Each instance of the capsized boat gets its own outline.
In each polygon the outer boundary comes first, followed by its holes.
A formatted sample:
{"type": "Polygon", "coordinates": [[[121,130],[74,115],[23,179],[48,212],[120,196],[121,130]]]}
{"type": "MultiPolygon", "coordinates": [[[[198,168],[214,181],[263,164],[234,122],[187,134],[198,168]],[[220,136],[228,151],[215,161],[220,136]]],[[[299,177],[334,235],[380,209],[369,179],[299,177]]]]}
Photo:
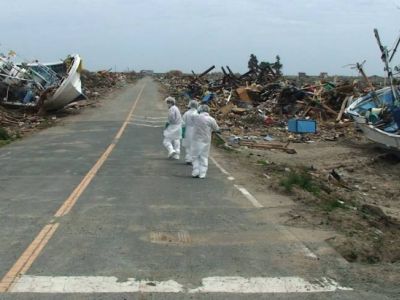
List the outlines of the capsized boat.
{"type": "MultiPolygon", "coordinates": [[[[400,108],[395,99],[392,87],[384,87],[386,88],[371,92],[364,96],[359,98],[349,105],[345,111],[345,113],[354,119],[358,128],[362,130],[364,134],[367,138],[388,148],[400,151],[400,108]]],[[[397,85],[394,90],[400,93],[400,89],[397,85]]]]}
{"type": "MultiPolygon", "coordinates": [[[[367,138],[388,148],[400,151],[400,91],[399,86],[396,86],[392,70],[390,64],[400,44],[400,37],[397,39],[396,46],[391,50],[382,44],[377,28],[373,30],[381,53],[381,58],[385,66],[384,70],[386,71],[389,83],[389,87],[384,88],[376,91],[372,91],[365,96],[359,98],[348,106],[345,112],[353,118],[358,126],[367,138]]],[[[362,69],[362,64],[357,64],[358,69],[360,70],[364,78],[367,78],[362,69]]]]}
{"type": "Polygon", "coordinates": [[[82,90],[80,77],[80,73],[82,69],[82,60],[79,55],[70,55],[65,60],[54,63],[45,63],[43,64],[38,62],[30,63],[15,64],[10,57],[0,56],[0,104],[4,105],[34,107],[41,108],[45,110],[58,110],[82,95],[82,90]]]}

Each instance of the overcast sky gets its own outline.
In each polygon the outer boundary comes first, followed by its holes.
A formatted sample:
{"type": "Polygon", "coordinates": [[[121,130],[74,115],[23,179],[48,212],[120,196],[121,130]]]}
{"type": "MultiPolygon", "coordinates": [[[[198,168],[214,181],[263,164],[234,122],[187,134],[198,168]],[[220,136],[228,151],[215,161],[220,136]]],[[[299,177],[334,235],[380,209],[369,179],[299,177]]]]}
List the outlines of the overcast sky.
{"type": "MultiPolygon", "coordinates": [[[[78,53],[83,57],[85,68],[92,70],[115,68],[120,71],[128,68],[136,70],[147,69],[166,71],[173,69],[200,72],[214,64],[218,67],[228,65],[236,72],[246,72],[249,55],[253,52],[260,61],[273,61],[276,55],[280,55],[285,74],[296,74],[301,71],[311,74],[318,74],[323,71],[333,74],[357,74],[352,69],[342,67],[348,64],[367,60],[365,68],[368,75],[383,74],[383,67],[373,32],[374,27],[378,28],[384,43],[391,47],[400,34],[400,0],[209,0],[17,0],[3,1],[0,22],[0,52],[6,53],[11,49],[17,52],[19,57],[29,60],[54,61],[71,53],[78,53]]],[[[400,55],[395,60],[400,64],[400,55]]]]}

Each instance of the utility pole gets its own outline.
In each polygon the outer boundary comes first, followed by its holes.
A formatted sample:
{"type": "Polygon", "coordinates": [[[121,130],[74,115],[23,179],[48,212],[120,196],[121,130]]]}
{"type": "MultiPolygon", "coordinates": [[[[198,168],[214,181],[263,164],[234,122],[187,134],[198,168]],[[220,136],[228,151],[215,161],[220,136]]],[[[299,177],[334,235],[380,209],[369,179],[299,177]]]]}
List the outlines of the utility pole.
{"type": "MultiPolygon", "coordinates": [[[[381,58],[385,65],[385,70],[387,73],[387,75],[392,92],[395,105],[397,105],[399,100],[399,96],[398,95],[397,90],[394,86],[393,74],[389,64],[390,61],[393,57],[395,51],[391,54],[393,54],[391,58],[389,60],[389,51],[386,46],[383,46],[381,42],[379,34],[377,29],[374,29],[374,32],[377,42],[382,54],[381,58]]],[[[396,49],[398,45],[398,43],[397,42],[396,49]]]]}

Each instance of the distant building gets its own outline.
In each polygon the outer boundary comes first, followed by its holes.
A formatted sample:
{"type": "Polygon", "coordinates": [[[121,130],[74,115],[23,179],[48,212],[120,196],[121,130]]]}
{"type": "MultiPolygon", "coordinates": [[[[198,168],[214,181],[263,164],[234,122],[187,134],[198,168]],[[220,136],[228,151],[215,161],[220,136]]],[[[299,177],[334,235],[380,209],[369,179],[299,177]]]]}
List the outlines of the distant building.
{"type": "Polygon", "coordinates": [[[321,72],[319,77],[321,78],[319,79],[324,79],[328,78],[328,73],[326,72],[321,72]]]}
{"type": "Polygon", "coordinates": [[[306,73],[304,72],[299,72],[298,75],[299,79],[303,78],[307,78],[308,77],[306,73]]]}
{"type": "Polygon", "coordinates": [[[153,75],[154,73],[154,71],[152,70],[142,70],[141,69],[140,74],[145,75],[153,75]]]}

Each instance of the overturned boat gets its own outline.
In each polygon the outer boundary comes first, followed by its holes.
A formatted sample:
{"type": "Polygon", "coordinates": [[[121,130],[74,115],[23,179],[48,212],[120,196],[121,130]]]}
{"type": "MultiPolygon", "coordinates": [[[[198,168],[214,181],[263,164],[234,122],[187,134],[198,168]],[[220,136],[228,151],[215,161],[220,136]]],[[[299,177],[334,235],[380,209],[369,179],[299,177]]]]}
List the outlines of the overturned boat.
{"type": "MultiPolygon", "coordinates": [[[[381,58],[385,66],[384,70],[387,72],[389,86],[376,91],[373,90],[365,96],[359,98],[349,105],[345,112],[355,120],[357,127],[361,129],[367,138],[388,148],[400,151],[400,88],[394,84],[394,77],[390,64],[400,44],[400,38],[397,39],[396,46],[390,52],[387,47],[382,45],[379,35],[378,30],[374,28],[374,33],[380,50],[382,55],[381,58]]],[[[361,68],[362,77],[366,77],[361,68]]]]}
{"type": "Polygon", "coordinates": [[[392,87],[386,87],[384,88],[370,93],[365,96],[361,97],[356,100],[346,109],[345,113],[354,119],[358,127],[364,134],[367,138],[388,148],[400,151],[400,108],[396,100],[395,93],[400,93],[399,87],[396,87],[394,93],[392,87]]]}
{"type": "Polygon", "coordinates": [[[4,105],[32,107],[47,110],[55,110],[60,109],[82,95],[82,90],[80,77],[80,73],[82,69],[82,61],[79,55],[71,55],[64,60],[59,62],[42,64],[38,62],[17,64],[13,63],[10,57],[0,56],[0,104],[4,105]]]}

